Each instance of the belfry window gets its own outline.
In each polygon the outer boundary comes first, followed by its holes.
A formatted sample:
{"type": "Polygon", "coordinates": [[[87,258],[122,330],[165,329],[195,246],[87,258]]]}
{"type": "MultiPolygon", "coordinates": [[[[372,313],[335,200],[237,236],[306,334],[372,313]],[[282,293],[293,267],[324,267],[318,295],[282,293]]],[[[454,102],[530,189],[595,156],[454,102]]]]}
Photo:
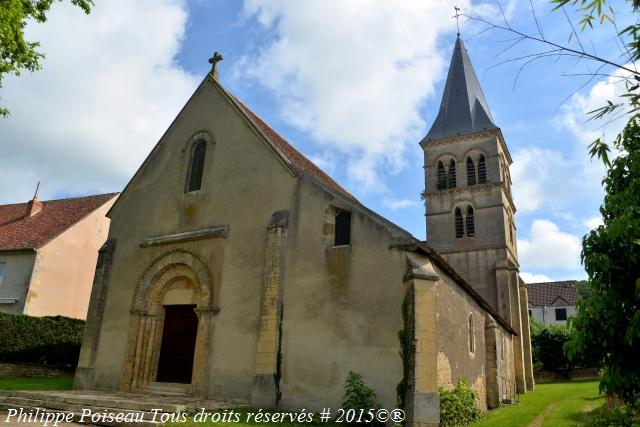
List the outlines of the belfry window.
{"type": "Polygon", "coordinates": [[[456,165],[455,160],[451,159],[449,164],[448,177],[448,183],[447,188],[456,188],[456,165]]]}
{"type": "Polygon", "coordinates": [[[481,184],[486,183],[486,173],[485,156],[481,154],[478,161],[478,182],[481,184]]]}
{"type": "Polygon", "coordinates": [[[464,233],[464,225],[462,213],[460,208],[458,206],[455,210],[455,230],[456,238],[460,238],[463,237],[464,233]]]}
{"type": "Polygon", "coordinates": [[[447,185],[447,181],[446,172],[443,164],[440,160],[437,166],[437,189],[440,190],[446,189],[447,185]]]}
{"type": "Polygon", "coordinates": [[[347,211],[336,210],[335,223],[335,237],[334,244],[335,246],[344,245],[350,245],[351,218],[351,213],[347,211]]]}
{"type": "Polygon", "coordinates": [[[188,170],[186,192],[196,191],[201,189],[203,173],[204,173],[204,163],[206,154],[207,142],[204,140],[200,140],[193,144],[191,152],[189,169],[188,170]]]}
{"type": "Polygon", "coordinates": [[[475,235],[474,213],[473,209],[470,205],[467,209],[466,220],[466,232],[467,236],[472,237],[476,236],[475,235]]]}
{"type": "Polygon", "coordinates": [[[476,173],[475,166],[473,160],[469,157],[468,156],[466,161],[467,177],[467,184],[470,186],[476,185],[476,173]]]}

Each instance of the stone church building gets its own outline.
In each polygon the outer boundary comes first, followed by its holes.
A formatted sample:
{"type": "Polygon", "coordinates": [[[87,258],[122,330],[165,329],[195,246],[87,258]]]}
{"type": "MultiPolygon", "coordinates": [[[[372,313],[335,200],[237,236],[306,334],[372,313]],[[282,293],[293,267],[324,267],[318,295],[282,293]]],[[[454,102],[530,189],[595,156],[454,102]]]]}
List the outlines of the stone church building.
{"type": "Polygon", "coordinates": [[[211,70],[126,187],[110,211],[109,238],[100,251],[82,349],[75,379],[75,388],[152,393],[179,393],[198,397],[296,409],[338,408],[342,401],[344,381],[348,371],[360,372],[384,408],[397,408],[397,385],[404,380],[407,417],[411,425],[437,425],[439,418],[438,386],[451,387],[464,378],[479,392],[481,408],[492,408],[533,386],[526,285],[519,277],[509,166],[512,160],[501,132],[493,120],[462,40],[457,39],[438,117],[420,145],[424,151],[427,242],[421,241],[366,207],[298,151],[225,88],[217,78],[215,54],[211,70]]]}

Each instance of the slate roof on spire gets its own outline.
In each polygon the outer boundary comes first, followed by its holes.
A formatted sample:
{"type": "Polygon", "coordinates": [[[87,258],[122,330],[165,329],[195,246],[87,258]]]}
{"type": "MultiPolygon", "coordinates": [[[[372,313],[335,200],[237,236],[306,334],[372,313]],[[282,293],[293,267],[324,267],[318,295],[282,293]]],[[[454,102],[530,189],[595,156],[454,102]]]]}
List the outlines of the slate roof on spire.
{"type": "Polygon", "coordinates": [[[438,114],[431,128],[423,141],[439,139],[497,128],[495,124],[466,49],[460,37],[458,37],[455,44],[442,99],[438,114]]]}

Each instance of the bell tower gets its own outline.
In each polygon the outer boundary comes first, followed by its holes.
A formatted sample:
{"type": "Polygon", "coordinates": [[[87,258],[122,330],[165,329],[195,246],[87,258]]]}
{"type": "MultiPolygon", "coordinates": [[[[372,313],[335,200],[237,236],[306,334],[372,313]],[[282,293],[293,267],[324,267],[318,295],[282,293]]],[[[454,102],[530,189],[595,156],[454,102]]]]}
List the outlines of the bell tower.
{"type": "Polygon", "coordinates": [[[533,385],[526,288],[518,273],[519,267],[516,243],[516,230],[514,216],[516,209],[512,197],[509,167],[512,160],[500,128],[495,123],[463,42],[458,34],[456,41],[438,114],[429,131],[420,143],[424,151],[425,190],[423,194],[426,210],[427,242],[476,289],[479,294],[519,333],[514,339],[515,376],[518,392],[523,393],[533,385]]]}

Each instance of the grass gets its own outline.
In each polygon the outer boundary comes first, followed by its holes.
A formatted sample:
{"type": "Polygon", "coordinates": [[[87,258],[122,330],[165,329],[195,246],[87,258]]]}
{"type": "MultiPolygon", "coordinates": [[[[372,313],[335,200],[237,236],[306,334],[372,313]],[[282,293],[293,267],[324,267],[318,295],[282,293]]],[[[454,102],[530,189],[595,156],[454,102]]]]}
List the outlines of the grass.
{"type": "Polygon", "coordinates": [[[473,425],[473,427],[489,426],[520,427],[532,426],[541,427],[562,427],[583,425],[589,412],[602,404],[602,399],[598,397],[598,381],[582,381],[545,384],[539,384],[534,391],[521,396],[519,404],[507,405],[495,410],[485,413],[481,420],[473,425]]]}
{"type": "Polygon", "coordinates": [[[71,390],[73,383],[73,376],[64,376],[62,377],[16,377],[0,378],[0,390],[71,390]]]}

